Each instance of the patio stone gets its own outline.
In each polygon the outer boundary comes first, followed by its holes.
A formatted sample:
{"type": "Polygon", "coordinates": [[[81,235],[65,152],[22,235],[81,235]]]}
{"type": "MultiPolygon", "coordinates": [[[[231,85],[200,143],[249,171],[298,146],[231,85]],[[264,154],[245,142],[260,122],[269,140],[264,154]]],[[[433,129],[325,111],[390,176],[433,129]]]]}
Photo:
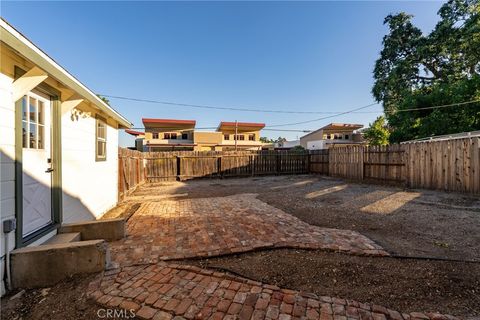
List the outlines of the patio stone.
{"type": "Polygon", "coordinates": [[[380,246],[368,238],[355,231],[316,227],[308,224],[283,211],[257,199],[255,194],[241,194],[233,196],[177,200],[171,199],[144,202],[127,223],[127,238],[110,243],[113,260],[121,265],[131,265],[143,263],[155,263],[162,260],[166,260],[214,256],[252,251],[257,249],[290,247],[296,248],[329,250],[359,255],[389,255],[380,246]]]}
{"type": "Polygon", "coordinates": [[[419,319],[433,320],[438,319],[458,319],[452,316],[435,313],[413,312],[409,314],[405,314],[376,305],[372,305],[349,300],[347,306],[344,299],[332,297],[318,297],[308,293],[278,288],[272,290],[270,285],[258,283],[252,284],[250,280],[224,273],[205,270],[194,266],[170,264],[166,262],[161,262],[151,265],[140,265],[132,267],[121,267],[117,273],[110,276],[105,276],[99,281],[92,282],[87,295],[101,305],[110,306],[109,302],[115,300],[116,304],[121,301],[118,307],[136,310],[138,317],[144,319],[274,319],[370,319],[398,320],[419,319]],[[107,289],[116,284],[126,283],[125,278],[129,283],[135,278],[140,288],[150,296],[145,299],[139,300],[139,296],[132,298],[122,298],[114,295],[107,289]],[[175,289],[173,296],[161,291],[152,292],[148,289],[156,283],[167,284],[171,289],[175,289]],[[226,295],[225,287],[228,283],[233,294],[226,295]],[[155,279],[152,283],[141,279],[155,279]],[[260,287],[263,292],[257,292],[256,287],[260,287]],[[222,284],[211,287],[211,283],[222,284]],[[201,292],[198,296],[194,291],[201,292]],[[186,289],[188,284],[192,289],[186,289]],[[212,288],[208,293],[206,288],[212,288]],[[366,310],[376,310],[371,312],[366,310]]]}

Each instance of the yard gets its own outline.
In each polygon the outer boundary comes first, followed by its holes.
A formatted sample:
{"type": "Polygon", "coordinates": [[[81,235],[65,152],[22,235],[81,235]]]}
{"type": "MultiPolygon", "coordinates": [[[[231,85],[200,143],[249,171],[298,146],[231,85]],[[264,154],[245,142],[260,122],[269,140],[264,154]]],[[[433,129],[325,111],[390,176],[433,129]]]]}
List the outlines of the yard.
{"type": "MultiPolygon", "coordinates": [[[[316,175],[296,175],[230,179],[206,179],[183,182],[165,182],[140,186],[122,205],[108,213],[106,217],[122,216],[129,219],[127,225],[128,238],[110,244],[112,258],[117,267],[92,281],[92,277],[72,279],[75,289],[86,291],[101,306],[136,309],[138,317],[168,319],[172,313],[186,318],[265,317],[287,319],[292,316],[330,319],[332,315],[353,318],[403,318],[410,312],[410,317],[440,317],[435,312],[463,317],[480,316],[480,292],[480,200],[476,197],[458,194],[355,183],[316,175]]],[[[55,286],[45,297],[41,291],[29,291],[41,303],[25,306],[17,299],[2,305],[11,314],[32,315],[43,309],[55,308],[59,319],[91,317],[98,306],[84,297],[78,302],[72,294],[60,294],[72,290],[72,281],[55,286]],[[60,301],[77,307],[67,312],[58,307],[60,301]]]]}

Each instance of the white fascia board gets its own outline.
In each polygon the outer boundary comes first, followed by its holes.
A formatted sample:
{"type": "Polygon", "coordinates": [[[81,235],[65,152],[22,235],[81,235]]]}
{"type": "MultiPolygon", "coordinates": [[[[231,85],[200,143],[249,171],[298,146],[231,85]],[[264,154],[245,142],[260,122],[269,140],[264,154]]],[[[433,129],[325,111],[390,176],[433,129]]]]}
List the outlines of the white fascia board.
{"type": "Polygon", "coordinates": [[[130,128],[134,125],[127,120],[127,119],[104,102],[94,93],[73,76],[24,36],[3,20],[0,19],[0,40],[5,43],[20,54],[45,71],[54,78],[62,83],[67,87],[73,90],[86,99],[94,104],[98,108],[103,111],[109,116],[119,123],[121,127],[130,128]]]}

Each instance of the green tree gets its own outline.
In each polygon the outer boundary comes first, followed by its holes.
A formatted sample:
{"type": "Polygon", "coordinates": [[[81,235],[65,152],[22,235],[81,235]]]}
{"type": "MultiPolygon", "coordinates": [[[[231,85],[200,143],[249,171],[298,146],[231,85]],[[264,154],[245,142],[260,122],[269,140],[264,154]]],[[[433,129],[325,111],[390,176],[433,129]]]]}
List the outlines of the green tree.
{"type": "Polygon", "coordinates": [[[105,97],[102,96],[98,94],[96,94],[97,96],[98,97],[104,102],[108,105],[110,105],[110,101],[105,97]]]}
{"type": "Polygon", "coordinates": [[[386,124],[385,116],[379,116],[374,122],[370,124],[368,128],[364,130],[364,136],[370,145],[388,145],[389,143],[390,132],[386,124]]]}
{"type": "Polygon", "coordinates": [[[377,61],[373,72],[375,81],[372,92],[377,102],[382,102],[389,125],[392,130],[390,141],[395,142],[436,135],[475,130],[480,130],[480,103],[433,109],[424,109],[433,106],[454,104],[469,101],[480,100],[480,5],[478,0],[450,0],[442,6],[438,12],[440,20],[430,34],[424,35],[412,22],[412,16],[405,13],[387,16],[384,22],[389,28],[389,33],[383,39],[383,48],[377,61]],[[400,110],[414,109],[405,113],[400,110]]]}
{"type": "Polygon", "coordinates": [[[271,143],[275,142],[273,140],[268,138],[269,137],[260,137],[260,142],[265,143],[271,143]]]}

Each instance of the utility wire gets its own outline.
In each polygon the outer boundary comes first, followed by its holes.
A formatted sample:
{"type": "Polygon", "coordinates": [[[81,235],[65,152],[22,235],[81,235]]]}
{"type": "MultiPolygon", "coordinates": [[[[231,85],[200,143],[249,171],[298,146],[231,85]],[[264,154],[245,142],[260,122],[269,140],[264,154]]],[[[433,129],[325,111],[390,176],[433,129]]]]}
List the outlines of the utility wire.
{"type": "Polygon", "coordinates": [[[368,105],[343,112],[333,115],[315,119],[304,121],[291,123],[272,125],[266,126],[266,128],[278,127],[294,125],[310,123],[320,121],[326,119],[335,117],[341,115],[352,113],[355,111],[364,109],[372,106],[377,104],[378,103],[373,103],[368,105]]]}
{"type": "MultiPolygon", "coordinates": [[[[437,109],[455,106],[459,106],[477,103],[480,102],[480,98],[476,100],[473,100],[459,103],[455,103],[437,106],[426,107],[422,108],[417,108],[403,109],[388,111],[384,111],[385,113],[396,114],[394,113],[405,112],[417,111],[437,109]]],[[[306,121],[291,123],[275,125],[266,126],[266,128],[286,126],[294,125],[303,124],[320,121],[326,119],[331,118],[342,115],[352,113],[355,111],[370,107],[377,103],[374,103],[369,105],[340,113],[334,115],[306,121]]]]}
{"type": "MultiPolygon", "coordinates": [[[[248,111],[246,112],[278,113],[301,114],[332,114],[332,115],[310,120],[290,123],[279,124],[266,126],[263,130],[268,130],[275,131],[270,128],[304,124],[315,122],[351,113],[381,113],[381,112],[393,114],[401,112],[419,111],[466,105],[480,102],[480,99],[457,103],[455,103],[437,106],[433,106],[421,108],[414,108],[386,111],[376,111],[358,112],[362,110],[378,104],[376,102],[368,105],[342,112],[325,112],[303,111],[266,110],[228,107],[219,107],[204,105],[199,105],[179,103],[166,101],[154,100],[108,95],[98,94],[103,97],[118,99],[142,102],[180,106],[197,108],[201,108],[221,110],[248,111]]],[[[195,128],[198,129],[217,129],[214,127],[206,127],[204,128],[195,128]]],[[[309,132],[309,130],[293,130],[291,131],[304,132],[309,132]]],[[[277,131],[288,131],[286,130],[274,130],[277,131]]],[[[169,129],[168,127],[163,129],[169,129]]]]}
{"type": "Polygon", "coordinates": [[[434,109],[444,108],[448,107],[466,105],[475,103],[480,102],[480,99],[476,99],[478,100],[473,100],[459,103],[455,103],[444,105],[419,108],[402,109],[389,111],[383,111],[386,113],[396,113],[401,112],[418,111],[434,109]]]}
{"type": "MultiPolygon", "coordinates": [[[[168,101],[154,100],[138,98],[118,96],[98,94],[101,96],[108,98],[124,100],[149,103],[169,105],[179,106],[186,107],[208,109],[223,110],[238,111],[249,112],[272,113],[297,114],[337,114],[340,112],[328,111],[294,111],[276,110],[272,110],[257,108],[250,108],[228,107],[222,107],[206,105],[188,104],[168,101]]],[[[371,111],[369,112],[358,112],[361,113],[377,113],[383,111],[371,111]]],[[[375,103],[371,105],[379,104],[375,103]]]]}

